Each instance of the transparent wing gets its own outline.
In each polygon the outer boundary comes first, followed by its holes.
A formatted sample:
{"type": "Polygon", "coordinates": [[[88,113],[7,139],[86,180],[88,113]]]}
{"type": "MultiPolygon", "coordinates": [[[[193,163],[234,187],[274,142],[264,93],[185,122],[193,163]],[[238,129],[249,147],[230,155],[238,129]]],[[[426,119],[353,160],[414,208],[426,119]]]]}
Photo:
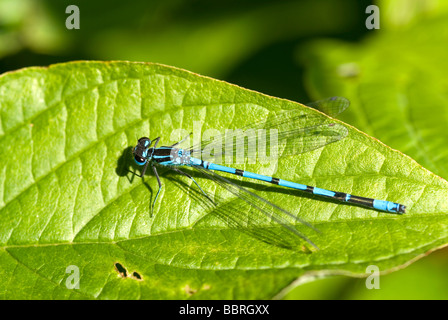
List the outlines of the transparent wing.
{"type": "MultiPolygon", "coordinates": [[[[269,158],[304,153],[320,148],[330,143],[336,142],[346,137],[348,133],[346,126],[333,122],[322,114],[310,114],[300,109],[292,109],[271,116],[266,119],[240,129],[228,130],[223,134],[214,137],[210,140],[203,141],[189,150],[198,158],[200,154],[204,160],[210,160],[220,163],[216,158],[221,156],[232,157],[242,154],[262,158],[269,154],[269,158]],[[283,150],[281,154],[276,150],[283,150]]],[[[347,108],[349,104],[348,99],[341,97],[333,97],[311,103],[311,107],[318,109],[332,116],[336,116],[347,108]]]]}
{"type": "Polygon", "coordinates": [[[205,169],[200,166],[191,166],[207,178],[213,181],[223,188],[237,197],[243,200],[252,207],[263,214],[270,219],[291,232],[296,236],[305,241],[316,249],[319,249],[314,243],[294,227],[295,223],[300,223],[310,228],[315,231],[320,232],[307,222],[295,216],[286,210],[283,209],[263,198],[223,177],[210,170],[205,169]]]}
{"type": "MultiPolygon", "coordinates": [[[[191,184],[186,183],[182,176],[193,174],[190,178],[197,178],[197,174],[211,181],[216,182],[212,178],[203,174],[194,168],[183,170],[174,170],[170,167],[164,167],[168,172],[164,176],[169,179],[180,189],[189,194],[190,197],[196,201],[204,215],[195,222],[195,225],[200,223],[210,215],[216,217],[227,225],[230,229],[235,229],[253,238],[271,245],[289,250],[309,252],[309,248],[304,245],[304,240],[293,232],[279,224],[271,224],[268,216],[259,210],[254,209],[251,201],[247,202],[237,197],[230,198],[226,196],[227,190],[222,188],[217,185],[219,189],[226,191],[225,193],[218,191],[215,187],[208,185],[209,189],[202,186],[195,187],[191,184]],[[171,177],[172,173],[176,177],[171,177]],[[210,199],[209,194],[213,195],[210,199]]],[[[292,223],[296,223],[297,219],[291,219],[292,223]]]]}
{"type": "Polygon", "coordinates": [[[336,117],[341,113],[350,105],[350,101],[347,99],[343,97],[338,97],[334,96],[336,97],[332,97],[320,100],[306,104],[308,106],[318,110],[332,117],[336,117]]]}

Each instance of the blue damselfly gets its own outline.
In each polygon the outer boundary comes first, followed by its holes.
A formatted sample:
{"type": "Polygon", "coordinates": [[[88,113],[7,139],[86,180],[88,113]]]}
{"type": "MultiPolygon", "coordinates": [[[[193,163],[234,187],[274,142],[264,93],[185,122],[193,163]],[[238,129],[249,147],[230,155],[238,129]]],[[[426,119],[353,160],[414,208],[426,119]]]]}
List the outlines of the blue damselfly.
{"type": "MultiPolygon", "coordinates": [[[[337,192],[297,183],[273,177],[250,172],[219,164],[215,162],[204,160],[205,155],[214,159],[222,156],[232,159],[237,148],[246,148],[244,144],[238,144],[238,137],[243,136],[248,145],[257,140],[258,148],[266,148],[278,142],[284,142],[284,149],[280,156],[290,156],[311,151],[341,140],[347,136],[348,130],[344,125],[337,123],[317,112],[304,112],[298,109],[293,109],[280,112],[269,118],[244,128],[239,133],[230,135],[226,133],[210,141],[204,141],[197,145],[190,148],[180,148],[179,146],[186,138],[170,146],[157,147],[161,137],[151,140],[146,137],[139,138],[137,146],[133,149],[134,161],[143,168],[140,176],[143,177],[147,168],[151,167],[157,179],[159,188],[151,207],[151,212],[163,186],[157,171],[157,166],[167,167],[191,179],[208,199],[212,201],[192,176],[180,170],[181,167],[191,167],[233,194],[309,243],[315,246],[309,239],[288,223],[288,219],[292,219],[314,229],[312,225],[276,205],[216,173],[218,171],[274,184],[283,187],[299,190],[316,195],[331,198],[335,200],[393,213],[405,213],[405,206],[394,202],[357,196],[342,192],[337,192]],[[258,134],[247,135],[248,130],[263,130],[263,140],[258,134]]],[[[312,103],[308,106],[316,108],[333,117],[345,110],[349,104],[347,99],[340,97],[333,97],[312,103]]]]}

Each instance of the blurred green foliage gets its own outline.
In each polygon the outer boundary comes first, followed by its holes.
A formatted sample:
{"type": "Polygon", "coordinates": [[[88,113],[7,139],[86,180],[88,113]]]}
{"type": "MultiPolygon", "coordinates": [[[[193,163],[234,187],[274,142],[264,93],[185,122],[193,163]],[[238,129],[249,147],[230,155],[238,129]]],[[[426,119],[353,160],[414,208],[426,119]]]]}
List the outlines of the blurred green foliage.
{"type": "MultiPolygon", "coordinates": [[[[116,0],[103,1],[71,0],[0,0],[0,73],[34,65],[43,65],[74,60],[123,60],[156,62],[171,65],[223,80],[272,95],[302,102],[308,102],[317,93],[308,91],[303,79],[308,67],[307,60],[296,59],[297,53],[308,50],[310,41],[322,39],[342,40],[363,46],[364,40],[391,29],[408,27],[432,17],[442,17],[448,7],[447,2],[428,0],[406,0],[384,1],[376,3],[381,9],[381,30],[370,31],[365,28],[365,9],[373,1],[347,0],[332,0],[276,1],[262,0],[213,2],[202,0],[145,1],[135,0],[130,3],[116,0]],[[79,5],[81,16],[81,30],[67,30],[65,26],[65,8],[72,4],[79,5]]],[[[381,290],[366,290],[363,279],[353,279],[342,277],[318,281],[299,287],[289,294],[286,298],[326,298],[330,299],[347,298],[446,298],[448,291],[441,285],[445,279],[444,270],[448,265],[447,250],[441,250],[401,271],[382,277],[381,290]]],[[[381,62],[388,63],[387,57],[381,62]]]]}
{"type": "Polygon", "coordinates": [[[144,61],[161,63],[178,67],[233,83],[271,95],[306,102],[308,97],[303,87],[301,77],[305,66],[297,65],[294,52],[312,38],[329,37],[357,41],[368,31],[364,28],[364,9],[371,1],[347,0],[335,0],[275,1],[261,0],[213,2],[202,0],[176,0],[172,1],[152,0],[134,0],[130,3],[117,0],[106,1],[40,0],[0,0],[0,72],[12,70],[31,65],[47,65],[52,63],[83,59],[144,61]],[[66,30],[65,21],[68,16],[65,12],[66,7],[72,4],[79,5],[81,21],[80,30],[66,30]]]}

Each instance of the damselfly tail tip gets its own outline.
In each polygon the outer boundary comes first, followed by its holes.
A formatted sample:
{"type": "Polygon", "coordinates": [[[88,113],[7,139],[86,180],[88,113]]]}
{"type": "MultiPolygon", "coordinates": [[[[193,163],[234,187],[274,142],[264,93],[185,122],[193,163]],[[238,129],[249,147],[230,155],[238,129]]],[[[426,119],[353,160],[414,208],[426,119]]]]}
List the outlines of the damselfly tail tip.
{"type": "Polygon", "coordinates": [[[400,213],[404,214],[406,211],[406,206],[400,204],[398,208],[398,213],[400,213]]]}

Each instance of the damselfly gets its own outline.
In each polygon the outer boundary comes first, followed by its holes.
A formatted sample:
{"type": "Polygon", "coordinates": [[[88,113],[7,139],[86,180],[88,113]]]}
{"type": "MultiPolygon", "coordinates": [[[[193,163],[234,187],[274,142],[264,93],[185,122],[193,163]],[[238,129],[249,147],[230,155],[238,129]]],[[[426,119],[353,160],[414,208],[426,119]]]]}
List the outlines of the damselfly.
{"type": "MultiPolygon", "coordinates": [[[[394,202],[357,196],[342,192],[337,192],[297,183],[273,177],[250,172],[223,165],[203,159],[202,155],[211,155],[215,159],[220,156],[234,156],[233,152],[239,147],[246,147],[237,144],[238,136],[233,133],[232,137],[226,134],[216,137],[211,141],[205,141],[189,149],[177,147],[187,138],[170,146],[164,146],[158,147],[160,136],[152,141],[146,137],[141,137],[133,150],[134,159],[137,164],[143,167],[140,177],[143,177],[148,167],[151,167],[157,179],[159,188],[151,207],[152,211],[162,187],[159,175],[157,171],[157,166],[167,167],[191,179],[207,198],[211,200],[191,175],[180,170],[181,167],[191,167],[233,194],[306,241],[316,247],[311,241],[288,223],[292,219],[313,228],[310,224],[267,200],[215,173],[218,171],[274,184],[283,187],[299,190],[316,195],[331,198],[335,200],[393,213],[405,213],[405,206],[394,202]]],[[[272,137],[285,144],[281,157],[304,153],[344,139],[349,132],[346,127],[317,112],[304,112],[298,109],[294,109],[281,112],[272,117],[242,129],[239,134],[243,136],[248,145],[256,138],[259,149],[274,143],[272,137]],[[258,135],[247,136],[247,131],[263,129],[263,140],[258,135]]],[[[340,97],[332,97],[308,105],[320,110],[333,117],[345,110],[350,103],[347,99],[340,97]]]]}

